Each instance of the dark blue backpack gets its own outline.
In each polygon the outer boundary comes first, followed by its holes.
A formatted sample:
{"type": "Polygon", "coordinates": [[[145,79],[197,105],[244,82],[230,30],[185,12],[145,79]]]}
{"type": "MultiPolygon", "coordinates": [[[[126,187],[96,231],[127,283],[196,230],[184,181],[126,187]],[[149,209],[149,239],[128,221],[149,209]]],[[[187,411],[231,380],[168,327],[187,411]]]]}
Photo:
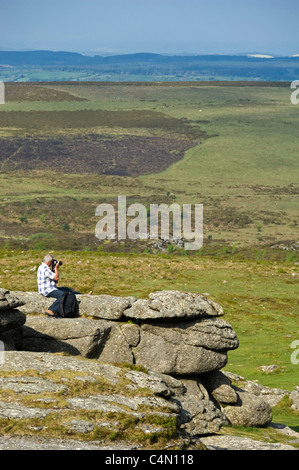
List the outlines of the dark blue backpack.
{"type": "Polygon", "coordinates": [[[76,297],[73,293],[69,292],[65,292],[60,298],[59,303],[59,309],[57,315],[58,317],[67,318],[74,318],[78,316],[79,314],[79,304],[76,297]]]}

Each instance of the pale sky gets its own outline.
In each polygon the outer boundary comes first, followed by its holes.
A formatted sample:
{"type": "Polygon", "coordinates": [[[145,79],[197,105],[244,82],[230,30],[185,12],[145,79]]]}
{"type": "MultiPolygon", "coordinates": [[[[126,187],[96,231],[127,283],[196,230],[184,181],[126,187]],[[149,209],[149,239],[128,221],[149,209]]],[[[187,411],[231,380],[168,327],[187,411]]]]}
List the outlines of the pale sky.
{"type": "Polygon", "coordinates": [[[0,0],[0,50],[22,50],[37,49],[75,51],[90,54],[116,54],[136,52],[177,53],[198,53],[196,54],[259,52],[281,55],[290,55],[299,53],[299,0],[50,0],[0,0]]]}

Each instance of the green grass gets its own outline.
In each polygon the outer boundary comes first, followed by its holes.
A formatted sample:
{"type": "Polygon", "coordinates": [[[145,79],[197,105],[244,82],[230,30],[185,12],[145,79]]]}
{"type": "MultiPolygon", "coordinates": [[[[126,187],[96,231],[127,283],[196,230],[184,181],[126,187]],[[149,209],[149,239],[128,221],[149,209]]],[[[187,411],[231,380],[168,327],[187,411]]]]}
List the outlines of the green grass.
{"type": "MultiPolygon", "coordinates": [[[[241,427],[232,427],[224,426],[221,430],[221,434],[228,435],[237,436],[243,438],[247,438],[258,441],[269,443],[278,443],[288,445],[292,445],[296,450],[299,446],[295,438],[290,437],[279,432],[269,426],[265,428],[241,427]]],[[[276,423],[278,421],[273,421],[276,423]]]]}
{"type": "MultiPolygon", "coordinates": [[[[146,204],[150,201],[160,202],[170,193],[172,203],[204,203],[204,232],[215,244],[229,247],[264,246],[281,242],[295,243],[298,224],[298,169],[297,160],[299,115],[297,107],[290,102],[290,89],[286,86],[241,84],[171,83],[99,83],[10,84],[10,99],[0,108],[1,136],[14,138],[22,136],[47,138],[55,136],[80,138],[91,132],[100,136],[112,136],[119,138],[126,136],[166,137],[199,136],[204,132],[210,137],[187,151],[184,158],[158,173],[133,178],[91,174],[86,178],[84,174],[62,176],[56,173],[27,171],[9,172],[1,174],[0,203],[8,208],[13,202],[44,196],[49,201],[57,200],[63,207],[65,197],[89,200],[89,204],[122,194],[133,197],[146,204]]],[[[4,232],[26,239],[26,227],[41,233],[41,227],[29,217],[27,226],[10,225],[4,232]]],[[[93,248],[94,218],[90,210],[89,241],[81,233],[72,234],[82,241],[78,245],[93,248]]],[[[24,210],[20,205],[12,210],[10,219],[18,222],[24,210]]],[[[69,208],[69,217],[78,227],[77,204],[69,208]]],[[[58,247],[59,234],[53,238],[54,247],[58,247]]],[[[152,154],[145,154],[145,160],[150,163],[152,154]]]]}
{"type": "MultiPolygon", "coordinates": [[[[169,190],[175,192],[179,201],[189,198],[205,204],[206,221],[210,225],[213,238],[229,240],[231,244],[244,242],[252,244],[259,241],[253,224],[243,229],[237,227],[234,234],[220,223],[218,229],[212,219],[218,216],[215,206],[225,213],[231,208],[235,208],[261,224],[261,236],[264,242],[282,237],[289,239],[295,237],[295,223],[298,212],[296,197],[298,193],[298,168],[297,161],[298,135],[296,131],[299,118],[296,107],[290,103],[287,89],[268,90],[254,89],[247,87],[222,89],[213,87],[197,90],[199,102],[203,90],[204,99],[199,103],[181,111],[191,120],[201,119],[200,127],[210,135],[218,134],[188,151],[184,159],[175,163],[160,174],[141,177],[144,184],[158,189],[167,182],[169,190]],[[266,223],[267,216],[271,223],[266,223]]],[[[168,113],[177,116],[179,109],[173,107],[168,113]]]]}

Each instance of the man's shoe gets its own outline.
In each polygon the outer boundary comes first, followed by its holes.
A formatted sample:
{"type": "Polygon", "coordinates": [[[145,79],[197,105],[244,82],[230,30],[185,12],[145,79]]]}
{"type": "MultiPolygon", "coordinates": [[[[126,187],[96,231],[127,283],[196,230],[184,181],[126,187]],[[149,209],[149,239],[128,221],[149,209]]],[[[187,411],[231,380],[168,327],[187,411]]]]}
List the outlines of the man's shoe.
{"type": "Polygon", "coordinates": [[[50,317],[55,317],[55,314],[50,310],[46,310],[45,312],[45,316],[46,315],[50,317]]]}

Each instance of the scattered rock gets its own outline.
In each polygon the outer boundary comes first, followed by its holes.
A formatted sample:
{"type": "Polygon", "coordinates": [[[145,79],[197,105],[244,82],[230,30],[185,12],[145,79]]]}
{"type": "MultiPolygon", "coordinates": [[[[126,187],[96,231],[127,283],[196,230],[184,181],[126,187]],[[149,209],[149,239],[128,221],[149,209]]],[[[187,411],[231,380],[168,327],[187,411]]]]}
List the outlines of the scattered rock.
{"type": "Polygon", "coordinates": [[[267,373],[271,373],[276,370],[276,369],[280,367],[279,366],[275,364],[271,364],[273,365],[263,365],[259,367],[263,372],[267,373]]]}
{"type": "Polygon", "coordinates": [[[272,407],[278,404],[284,396],[289,395],[289,391],[277,388],[271,388],[257,383],[252,381],[247,380],[239,375],[235,374],[225,371],[223,374],[236,384],[240,386],[244,390],[254,395],[259,396],[265,401],[272,407]]]}
{"type": "Polygon", "coordinates": [[[254,395],[235,387],[237,393],[238,399],[237,403],[233,405],[227,405],[221,409],[227,419],[228,423],[233,426],[242,426],[261,427],[270,423],[272,419],[272,413],[270,405],[259,396],[254,395]]]}
{"type": "Polygon", "coordinates": [[[71,420],[63,424],[71,431],[86,434],[94,430],[95,425],[89,421],[79,419],[75,420],[71,420]]]}

